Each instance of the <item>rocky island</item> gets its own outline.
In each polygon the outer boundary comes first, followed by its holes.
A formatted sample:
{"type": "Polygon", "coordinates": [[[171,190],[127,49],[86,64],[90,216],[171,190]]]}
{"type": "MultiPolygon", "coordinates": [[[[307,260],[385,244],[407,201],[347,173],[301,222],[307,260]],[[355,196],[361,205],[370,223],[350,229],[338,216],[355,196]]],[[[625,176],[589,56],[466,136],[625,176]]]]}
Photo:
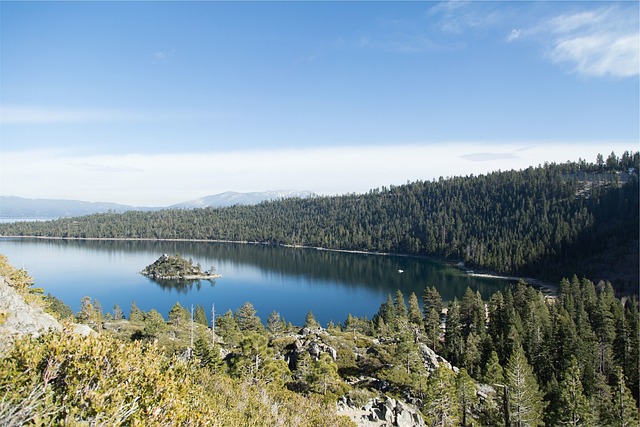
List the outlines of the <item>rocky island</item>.
{"type": "Polygon", "coordinates": [[[190,280],[213,280],[222,276],[215,273],[214,267],[207,271],[202,271],[200,264],[194,265],[192,260],[187,260],[178,254],[171,256],[164,254],[152,264],[144,268],[140,273],[152,279],[167,279],[190,280]]]}

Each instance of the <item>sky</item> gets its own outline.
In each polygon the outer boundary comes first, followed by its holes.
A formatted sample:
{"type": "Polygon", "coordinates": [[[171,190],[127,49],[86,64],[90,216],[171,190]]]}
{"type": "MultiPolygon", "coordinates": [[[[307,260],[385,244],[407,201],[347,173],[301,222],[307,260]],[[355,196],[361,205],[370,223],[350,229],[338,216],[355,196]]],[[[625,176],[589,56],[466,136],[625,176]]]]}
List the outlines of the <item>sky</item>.
{"type": "Polygon", "coordinates": [[[323,195],[354,193],[412,181],[524,168],[550,162],[595,161],[596,155],[640,150],[640,71],[639,2],[295,2],[150,2],[0,2],[0,196],[116,202],[138,206],[164,206],[225,191],[310,190],[323,195]]]}

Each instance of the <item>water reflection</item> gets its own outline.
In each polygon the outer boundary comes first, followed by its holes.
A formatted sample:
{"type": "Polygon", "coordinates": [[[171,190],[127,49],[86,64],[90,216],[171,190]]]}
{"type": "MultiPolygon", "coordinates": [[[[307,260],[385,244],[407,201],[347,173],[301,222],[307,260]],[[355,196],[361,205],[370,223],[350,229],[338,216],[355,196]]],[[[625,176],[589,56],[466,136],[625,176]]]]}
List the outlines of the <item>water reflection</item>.
{"type": "Polygon", "coordinates": [[[321,323],[343,321],[348,314],[372,316],[390,293],[400,289],[407,298],[414,291],[420,298],[426,286],[436,286],[445,301],[462,297],[467,287],[479,291],[486,300],[493,292],[509,285],[506,281],[468,276],[454,266],[434,260],[401,256],[386,256],[251,244],[163,241],[120,241],[17,239],[0,238],[0,253],[7,255],[15,266],[25,265],[41,287],[62,299],[77,312],[83,295],[98,298],[106,310],[117,304],[124,309],[130,306],[132,298],[144,310],[155,308],[166,316],[177,300],[184,306],[195,304],[209,306],[215,302],[217,312],[222,313],[228,309],[234,310],[246,301],[252,301],[264,321],[273,309],[293,323],[302,322],[309,309],[321,323]],[[179,254],[206,268],[213,266],[222,277],[214,281],[152,280],[138,273],[164,253],[179,254]]]}
{"type": "Polygon", "coordinates": [[[154,279],[148,278],[149,281],[157,285],[162,289],[167,290],[175,290],[179,293],[186,294],[195,290],[200,291],[205,286],[213,287],[216,283],[214,279],[207,280],[199,279],[160,279],[158,278],[154,279]]]}

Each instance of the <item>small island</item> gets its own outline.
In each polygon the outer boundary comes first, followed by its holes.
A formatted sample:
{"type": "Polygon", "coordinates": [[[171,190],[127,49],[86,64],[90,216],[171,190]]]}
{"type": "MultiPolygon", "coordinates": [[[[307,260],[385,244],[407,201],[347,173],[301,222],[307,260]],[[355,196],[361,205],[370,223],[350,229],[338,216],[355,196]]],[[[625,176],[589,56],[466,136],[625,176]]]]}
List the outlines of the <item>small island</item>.
{"type": "Polygon", "coordinates": [[[167,279],[190,280],[213,280],[222,276],[215,273],[214,267],[207,271],[203,271],[199,263],[194,266],[192,260],[187,260],[177,254],[172,256],[164,254],[152,264],[144,268],[140,273],[152,279],[167,279]]]}

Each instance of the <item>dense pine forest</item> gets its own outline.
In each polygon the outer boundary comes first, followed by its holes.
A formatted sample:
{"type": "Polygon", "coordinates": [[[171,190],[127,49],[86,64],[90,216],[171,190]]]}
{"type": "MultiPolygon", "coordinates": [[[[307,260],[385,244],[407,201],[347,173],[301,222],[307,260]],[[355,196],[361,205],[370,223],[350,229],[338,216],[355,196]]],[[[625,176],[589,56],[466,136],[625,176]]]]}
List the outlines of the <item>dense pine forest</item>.
{"type": "Polygon", "coordinates": [[[606,159],[600,154],[595,164],[584,161],[542,165],[519,171],[498,171],[487,175],[443,178],[372,190],[368,193],[306,199],[289,199],[252,206],[238,206],[217,209],[171,210],[101,214],[46,222],[0,224],[0,235],[96,238],[192,239],[241,241],[430,256],[463,261],[470,267],[506,274],[529,275],[556,282],[575,273],[598,280],[610,280],[617,290],[626,293],[637,293],[638,279],[639,187],[640,154],[625,152],[620,158],[613,152],[606,159]]]}

